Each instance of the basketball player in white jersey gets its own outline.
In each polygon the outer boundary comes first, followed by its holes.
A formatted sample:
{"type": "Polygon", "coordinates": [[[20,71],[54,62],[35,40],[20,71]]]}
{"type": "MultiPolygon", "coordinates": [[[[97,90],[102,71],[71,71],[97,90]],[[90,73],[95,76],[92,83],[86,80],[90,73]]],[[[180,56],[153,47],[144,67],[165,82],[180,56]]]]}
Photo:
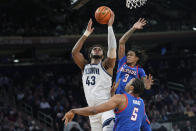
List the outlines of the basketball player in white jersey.
{"type": "MultiPolygon", "coordinates": [[[[74,61],[77,65],[82,71],[83,76],[82,77],[84,91],[88,106],[96,106],[106,102],[107,101],[111,98],[111,94],[110,94],[112,83],[113,67],[114,69],[116,58],[116,39],[113,30],[112,26],[114,21],[114,17],[115,17],[113,12],[111,12],[111,16],[109,21],[108,24],[108,45],[107,58],[103,61],[104,55],[104,51],[102,47],[97,45],[94,46],[90,51],[90,62],[88,62],[80,51],[85,41],[93,31],[92,25],[92,21],[90,18],[87,28],[85,32],[75,45],[72,50],[72,54],[74,61]]],[[[115,116],[113,110],[111,110],[106,112],[91,116],[89,116],[91,128],[92,131],[111,131],[113,130],[114,122],[114,118],[115,116]]]]}

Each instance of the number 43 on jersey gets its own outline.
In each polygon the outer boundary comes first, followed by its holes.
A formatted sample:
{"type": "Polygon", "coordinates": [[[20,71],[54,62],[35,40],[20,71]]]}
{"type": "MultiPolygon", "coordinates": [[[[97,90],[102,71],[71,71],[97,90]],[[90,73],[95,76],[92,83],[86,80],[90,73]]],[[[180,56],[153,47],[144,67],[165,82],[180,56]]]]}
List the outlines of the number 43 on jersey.
{"type": "Polygon", "coordinates": [[[86,83],[88,86],[91,85],[95,85],[95,78],[97,77],[93,76],[87,76],[86,83]]]}

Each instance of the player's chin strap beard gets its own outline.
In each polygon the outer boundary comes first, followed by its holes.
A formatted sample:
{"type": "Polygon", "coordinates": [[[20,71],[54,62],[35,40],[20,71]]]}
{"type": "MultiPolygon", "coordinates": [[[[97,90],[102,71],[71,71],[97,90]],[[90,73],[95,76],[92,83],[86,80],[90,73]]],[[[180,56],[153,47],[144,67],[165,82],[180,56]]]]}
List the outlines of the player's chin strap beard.
{"type": "Polygon", "coordinates": [[[96,55],[92,55],[92,57],[90,58],[97,59],[102,59],[102,56],[96,55]]]}

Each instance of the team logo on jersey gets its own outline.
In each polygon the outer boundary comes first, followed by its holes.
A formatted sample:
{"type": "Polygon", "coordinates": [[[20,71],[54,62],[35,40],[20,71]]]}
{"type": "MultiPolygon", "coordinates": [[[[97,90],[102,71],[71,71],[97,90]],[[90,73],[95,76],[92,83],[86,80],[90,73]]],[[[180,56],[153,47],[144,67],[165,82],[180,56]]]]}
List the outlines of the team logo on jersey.
{"type": "Polygon", "coordinates": [[[121,72],[125,72],[129,74],[136,75],[138,73],[136,71],[126,68],[121,68],[120,72],[121,70],[121,72]]]}
{"type": "Polygon", "coordinates": [[[99,68],[92,67],[90,68],[85,69],[85,74],[98,74],[99,76],[99,68]]]}

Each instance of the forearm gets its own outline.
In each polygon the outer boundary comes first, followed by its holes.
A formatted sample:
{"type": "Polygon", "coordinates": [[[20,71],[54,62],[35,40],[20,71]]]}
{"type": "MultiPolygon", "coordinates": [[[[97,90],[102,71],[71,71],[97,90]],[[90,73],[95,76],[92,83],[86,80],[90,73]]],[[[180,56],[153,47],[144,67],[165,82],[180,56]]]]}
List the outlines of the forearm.
{"type": "Polygon", "coordinates": [[[109,58],[113,58],[111,59],[116,58],[116,50],[117,46],[116,45],[116,40],[112,26],[108,26],[108,48],[107,57],[109,58]]]}
{"type": "Polygon", "coordinates": [[[94,115],[97,114],[96,109],[95,111],[94,107],[86,107],[82,108],[79,108],[70,110],[75,114],[76,114],[84,116],[94,115]]]}
{"type": "Polygon", "coordinates": [[[121,38],[119,44],[125,44],[127,41],[129,39],[136,29],[132,27],[132,28],[127,31],[121,38]]]}
{"type": "Polygon", "coordinates": [[[80,52],[80,51],[82,48],[84,43],[88,37],[84,35],[82,35],[82,36],[77,42],[73,48],[72,51],[72,55],[74,55],[76,53],[80,52]]]}
{"type": "Polygon", "coordinates": [[[115,94],[115,91],[112,90],[111,92],[111,96],[112,98],[115,94]]]}

